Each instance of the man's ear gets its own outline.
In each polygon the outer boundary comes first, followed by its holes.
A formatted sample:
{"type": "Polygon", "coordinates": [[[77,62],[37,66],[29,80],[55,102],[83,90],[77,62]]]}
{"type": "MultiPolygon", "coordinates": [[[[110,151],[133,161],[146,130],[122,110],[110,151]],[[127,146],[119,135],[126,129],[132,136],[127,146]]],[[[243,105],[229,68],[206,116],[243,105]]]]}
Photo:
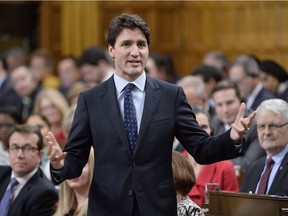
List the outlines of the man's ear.
{"type": "Polygon", "coordinates": [[[112,59],[114,59],[114,48],[110,45],[108,45],[108,52],[112,59]]]}

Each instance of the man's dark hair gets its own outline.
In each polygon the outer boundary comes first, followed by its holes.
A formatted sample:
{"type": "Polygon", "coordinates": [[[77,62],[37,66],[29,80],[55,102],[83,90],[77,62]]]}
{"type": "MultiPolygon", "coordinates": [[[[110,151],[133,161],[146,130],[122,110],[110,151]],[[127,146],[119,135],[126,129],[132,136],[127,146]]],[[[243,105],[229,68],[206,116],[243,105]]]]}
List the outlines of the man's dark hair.
{"type": "Polygon", "coordinates": [[[215,86],[212,91],[212,95],[214,95],[214,93],[218,92],[218,91],[230,89],[234,89],[235,93],[237,97],[241,102],[241,97],[239,88],[238,88],[237,84],[236,84],[233,82],[229,80],[224,80],[219,82],[215,85],[215,86]]]}
{"type": "Polygon", "coordinates": [[[23,122],[23,120],[21,114],[18,109],[14,106],[2,106],[4,107],[0,107],[0,114],[5,114],[10,116],[16,123],[17,124],[22,124],[23,122]]]}
{"type": "Polygon", "coordinates": [[[10,141],[10,137],[15,133],[28,134],[36,134],[38,138],[38,140],[37,144],[38,150],[41,150],[43,147],[43,137],[39,128],[39,127],[26,124],[21,124],[17,125],[16,123],[13,128],[9,134],[8,138],[10,141]]]}
{"type": "Polygon", "coordinates": [[[192,75],[194,76],[199,75],[203,77],[203,81],[206,83],[210,81],[212,79],[214,79],[216,83],[222,80],[221,72],[215,67],[206,65],[200,65],[193,70],[191,74],[192,75]]]}
{"type": "Polygon", "coordinates": [[[113,48],[114,46],[117,38],[124,28],[126,28],[134,30],[134,29],[139,28],[144,34],[146,38],[148,46],[149,44],[150,46],[151,36],[150,30],[146,22],[139,16],[135,14],[122,14],[120,15],[115,17],[110,23],[108,33],[107,44],[112,46],[113,48]]]}
{"type": "Polygon", "coordinates": [[[97,46],[92,46],[87,48],[86,48],[80,57],[78,61],[78,65],[79,67],[85,64],[88,64],[96,66],[98,65],[100,60],[103,60],[108,63],[111,63],[111,60],[109,59],[105,49],[101,47],[97,46]]]}

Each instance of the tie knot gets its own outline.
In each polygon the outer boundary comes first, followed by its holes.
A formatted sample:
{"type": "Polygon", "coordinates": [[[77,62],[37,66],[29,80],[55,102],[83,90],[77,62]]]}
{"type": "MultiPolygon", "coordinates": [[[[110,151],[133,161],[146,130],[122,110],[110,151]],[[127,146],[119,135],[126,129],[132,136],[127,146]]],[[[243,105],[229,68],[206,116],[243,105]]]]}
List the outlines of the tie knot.
{"type": "Polygon", "coordinates": [[[124,89],[125,93],[131,93],[132,89],[136,86],[132,83],[128,83],[125,87],[124,89]]]}
{"type": "Polygon", "coordinates": [[[270,167],[274,164],[274,160],[272,158],[268,158],[267,162],[266,160],[266,164],[269,168],[270,167]]]}
{"type": "Polygon", "coordinates": [[[12,178],[10,181],[10,187],[13,188],[19,183],[16,178],[12,178]]]}

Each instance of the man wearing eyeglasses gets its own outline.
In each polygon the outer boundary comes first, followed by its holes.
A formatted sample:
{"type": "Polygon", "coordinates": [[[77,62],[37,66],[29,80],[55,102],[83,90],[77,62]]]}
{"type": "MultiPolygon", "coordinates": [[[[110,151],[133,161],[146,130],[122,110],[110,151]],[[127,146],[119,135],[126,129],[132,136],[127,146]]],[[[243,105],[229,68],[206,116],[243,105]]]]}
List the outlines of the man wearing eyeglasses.
{"type": "Polygon", "coordinates": [[[52,214],[53,208],[58,199],[58,195],[53,184],[50,182],[39,168],[40,163],[43,153],[42,149],[43,147],[43,139],[40,131],[37,127],[26,125],[16,125],[9,135],[9,158],[11,166],[0,166],[0,215],[4,216],[8,215],[13,216],[19,215],[32,216],[39,215],[43,216],[52,214]]]}
{"type": "Polygon", "coordinates": [[[257,129],[260,145],[266,152],[266,156],[253,163],[247,172],[241,190],[243,192],[251,192],[259,194],[264,194],[284,196],[288,196],[288,145],[288,103],[281,99],[271,99],[263,102],[260,105],[257,109],[256,119],[257,123],[257,129]]]}

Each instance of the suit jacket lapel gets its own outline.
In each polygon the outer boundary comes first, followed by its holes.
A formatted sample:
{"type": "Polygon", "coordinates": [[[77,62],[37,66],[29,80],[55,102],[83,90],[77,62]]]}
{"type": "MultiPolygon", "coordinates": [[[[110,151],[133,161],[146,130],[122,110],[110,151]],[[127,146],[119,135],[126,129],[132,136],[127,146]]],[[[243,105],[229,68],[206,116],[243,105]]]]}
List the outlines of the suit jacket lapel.
{"type": "Polygon", "coordinates": [[[116,95],[116,90],[114,82],[113,75],[106,83],[105,87],[103,89],[102,99],[103,99],[102,103],[106,105],[106,110],[112,111],[108,113],[108,116],[112,124],[119,136],[121,141],[126,147],[128,153],[131,154],[131,149],[130,151],[128,140],[125,131],[123,121],[120,110],[118,101],[116,95]]]}
{"type": "Polygon", "coordinates": [[[269,194],[275,194],[275,193],[277,190],[278,186],[282,185],[281,184],[281,182],[286,175],[287,177],[288,167],[288,152],[283,159],[283,160],[277,172],[273,182],[269,191],[269,194]]]}
{"type": "Polygon", "coordinates": [[[145,136],[145,134],[153,116],[154,112],[156,109],[158,105],[160,99],[160,95],[159,90],[158,92],[159,87],[158,83],[154,80],[147,76],[146,84],[145,89],[145,99],[143,112],[140,127],[135,153],[137,152],[137,150],[141,144],[145,136]]]}
{"type": "Polygon", "coordinates": [[[12,170],[10,167],[4,168],[5,167],[1,168],[0,177],[1,175],[0,190],[0,200],[1,200],[6,190],[9,183],[12,170]]]}
{"type": "Polygon", "coordinates": [[[15,215],[14,211],[18,211],[19,206],[23,205],[23,201],[27,198],[27,195],[31,187],[34,185],[38,178],[40,178],[40,172],[41,172],[38,168],[38,170],[28,181],[21,190],[20,192],[14,201],[12,205],[10,205],[10,207],[9,214],[14,215],[15,215]]]}

